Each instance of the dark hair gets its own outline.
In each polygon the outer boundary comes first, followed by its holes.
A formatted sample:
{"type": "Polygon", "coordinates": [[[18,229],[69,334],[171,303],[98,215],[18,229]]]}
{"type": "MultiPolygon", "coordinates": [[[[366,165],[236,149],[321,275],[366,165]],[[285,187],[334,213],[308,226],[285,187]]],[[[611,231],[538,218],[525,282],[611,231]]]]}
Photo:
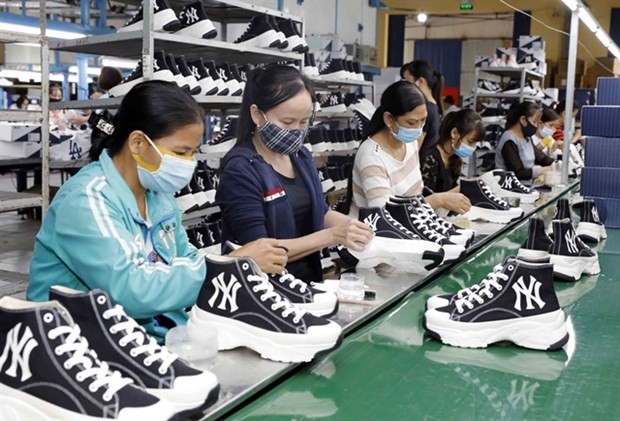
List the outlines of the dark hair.
{"type": "Polygon", "coordinates": [[[401,78],[404,78],[405,71],[409,72],[415,79],[421,78],[421,77],[425,79],[432,93],[432,95],[437,104],[440,114],[443,114],[444,112],[441,94],[442,94],[444,83],[443,75],[439,72],[433,69],[427,61],[423,60],[415,60],[402,66],[400,70],[401,78]]]}
{"type": "Polygon", "coordinates": [[[310,93],[313,105],[317,100],[310,80],[293,67],[285,65],[272,64],[264,67],[257,67],[248,74],[243,96],[239,117],[236,146],[251,143],[255,127],[250,110],[251,105],[255,104],[261,111],[266,112],[284,102],[296,96],[305,90],[310,93]]]}
{"type": "Polygon", "coordinates": [[[120,83],[124,79],[119,69],[112,67],[105,66],[101,68],[100,73],[98,80],[98,85],[103,91],[107,92],[112,88],[120,83]]]}
{"type": "Polygon", "coordinates": [[[560,118],[559,114],[551,108],[547,108],[543,110],[541,120],[544,123],[559,120],[560,118]]]}
{"type": "MultiPolygon", "coordinates": [[[[567,104],[566,100],[562,100],[556,104],[554,108],[555,111],[559,114],[565,111],[567,104]]],[[[576,111],[574,110],[579,110],[580,106],[579,102],[573,101],[572,111],[576,111]]]]}
{"type": "Polygon", "coordinates": [[[444,102],[449,104],[454,105],[455,103],[455,99],[450,95],[449,95],[444,98],[444,102]]]}
{"type": "Polygon", "coordinates": [[[404,80],[391,84],[383,93],[381,97],[381,101],[379,106],[375,111],[368,125],[368,133],[364,134],[364,138],[374,135],[386,127],[383,116],[386,111],[396,117],[401,116],[411,111],[421,105],[425,105],[426,101],[423,93],[416,85],[404,80]]]}
{"type": "Polygon", "coordinates": [[[25,95],[20,95],[16,101],[15,102],[16,105],[20,108],[21,108],[25,101],[29,101],[28,97],[25,95]]]}
{"type": "MultiPolygon", "coordinates": [[[[473,131],[475,134],[475,141],[480,142],[485,139],[486,131],[481,119],[480,115],[471,109],[463,109],[447,114],[442,121],[439,130],[439,135],[437,145],[445,150],[444,145],[451,144],[452,138],[451,133],[455,127],[462,139],[473,131]]],[[[453,154],[448,161],[448,167],[454,179],[459,179],[462,167],[462,159],[453,154]]]]}
{"type": "Polygon", "coordinates": [[[124,97],[116,114],[111,121],[114,127],[113,135],[107,135],[94,127],[91,141],[92,145],[89,154],[90,160],[97,161],[104,149],[108,148],[110,156],[114,156],[121,151],[131,132],[139,130],[147,134],[153,141],[171,134],[180,128],[193,124],[204,123],[204,113],[202,109],[188,92],[178,87],[175,83],[160,81],[147,81],[134,86],[124,97]]]}
{"type": "Polygon", "coordinates": [[[529,118],[533,116],[540,111],[540,107],[536,103],[528,101],[525,101],[520,103],[518,102],[513,103],[508,111],[506,121],[505,130],[509,129],[518,123],[520,118],[523,116],[529,118]]]}

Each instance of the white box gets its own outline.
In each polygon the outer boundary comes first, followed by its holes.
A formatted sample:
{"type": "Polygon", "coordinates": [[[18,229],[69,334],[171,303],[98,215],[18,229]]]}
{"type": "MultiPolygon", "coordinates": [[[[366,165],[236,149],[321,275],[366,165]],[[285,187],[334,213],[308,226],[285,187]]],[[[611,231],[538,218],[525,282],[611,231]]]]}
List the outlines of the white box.
{"type": "Polygon", "coordinates": [[[489,67],[491,63],[491,59],[492,60],[490,56],[475,56],[475,61],[474,66],[477,67],[489,67]]]}
{"type": "Polygon", "coordinates": [[[41,138],[40,133],[40,125],[5,122],[0,122],[0,140],[9,142],[18,141],[28,141],[33,142],[40,141],[41,138]]]}
{"type": "Polygon", "coordinates": [[[546,45],[544,39],[540,36],[520,35],[518,42],[518,48],[539,48],[544,50],[546,45]]]}
{"type": "Polygon", "coordinates": [[[4,141],[0,141],[0,156],[4,157],[13,158],[27,158],[32,156],[37,155],[41,148],[41,143],[39,142],[19,141],[21,142],[4,141]]]}

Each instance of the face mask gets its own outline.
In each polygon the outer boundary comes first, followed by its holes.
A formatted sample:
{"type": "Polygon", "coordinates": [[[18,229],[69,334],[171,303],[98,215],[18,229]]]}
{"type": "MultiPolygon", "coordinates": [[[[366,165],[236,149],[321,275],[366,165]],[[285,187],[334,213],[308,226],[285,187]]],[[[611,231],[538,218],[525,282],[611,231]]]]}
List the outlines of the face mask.
{"type": "Polygon", "coordinates": [[[541,137],[544,139],[545,138],[549,136],[553,135],[554,131],[555,130],[546,126],[543,126],[540,130],[541,137]]]}
{"type": "Polygon", "coordinates": [[[197,164],[194,159],[183,159],[172,155],[172,152],[162,147],[156,146],[148,136],[144,135],[147,140],[160,156],[161,160],[159,166],[154,166],[145,162],[136,154],[131,154],[137,163],[138,178],[141,184],[144,188],[149,190],[167,193],[173,193],[183,188],[190,182],[197,164]]]}
{"type": "Polygon", "coordinates": [[[258,133],[264,145],[269,149],[277,153],[285,155],[292,155],[298,152],[301,148],[306,135],[307,129],[299,130],[300,129],[293,130],[283,129],[270,122],[263,112],[263,116],[265,119],[265,124],[258,129],[258,133]]]}
{"type": "Polygon", "coordinates": [[[463,141],[460,146],[457,148],[453,147],[454,151],[454,154],[459,157],[464,159],[470,157],[474,152],[476,148],[466,144],[463,141]]]}
{"type": "Polygon", "coordinates": [[[417,141],[423,132],[423,128],[408,128],[400,127],[395,121],[395,123],[399,128],[397,132],[390,131],[390,132],[394,138],[404,143],[412,143],[417,141]]]}
{"type": "Polygon", "coordinates": [[[536,126],[531,123],[532,122],[527,121],[527,125],[525,126],[521,125],[522,130],[524,137],[528,138],[529,137],[533,136],[536,132],[537,130],[536,126]]]}

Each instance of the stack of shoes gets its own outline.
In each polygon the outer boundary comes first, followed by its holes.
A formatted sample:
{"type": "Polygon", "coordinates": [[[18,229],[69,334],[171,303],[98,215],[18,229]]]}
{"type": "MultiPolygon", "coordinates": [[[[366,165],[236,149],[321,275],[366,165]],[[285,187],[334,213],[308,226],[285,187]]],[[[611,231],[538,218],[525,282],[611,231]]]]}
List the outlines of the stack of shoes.
{"type": "Polygon", "coordinates": [[[330,177],[327,170],[326,166],[324,166],[318,169],[319,177],[321,182],[322,188],[323,193],[325,194],[330,192],[336,190],[336,186],[334,182],[330,177]]]}
{"type": "Polygon", "coordinates": [[[345,80],[349,78],[349,72],[345,69],[345,64],[342,59],[338,58],[333,58],[327,63],[326,63],[324,68],[320,70],[319,75],[319,79],[324,80],[345,80]]]}
{"type": "Polygon", "coordinates": [[[550,262],[553,263],[553,269],[555,277],[559,280],[574,282],[579,280],[583,274],[594,275],[600,273],[598,254],[587,246],[582,241],[577,235],[570,219],[552,220],[552,236],[553,244],[550,251],[550,262]]]}
{"type": "Polygon", "coordinates": [[[284,34],[286,45],[283,49],[283,51],[301,53],[307,53],[309,49],[308,45],[302,36],[298,28],[297,24],[290,19],[278,18],[274,18],[277,23],[277,27],[280,32],[284,34]]]}
{"type": "Polygon", "coordinates": [[[302,73],[303,73],[307,76],[311,77],[315,77],[319,76],[319,70],[316,63],[314,54],[308,52],[304,54],[304,65],[302,69],[302,73]]]}
{"type": "Polygon", "coordinates": [[[443,263],[446,263],[459,260],[465,255],[466,251],[465,246],[461,244],[456,244],[443,235],[431,228],[427,222],[427,217],[421,207],[415,205],[416,201],[405,204],[395,203],[388,201],[385,208],[393,218],[420,238],[424,240],[433,242],[439,245],[443,248],[445,254],[443,263]]]}
{"type": "Polygon", "coordinates": [[[245,82],[241,78],[237,65],[230,65],[227,63],[225,63],[217,67],[217,72],[221,80],[224,81],[225,85],[228,90],[228,96],[242,96],[245,85],[245,82]]]}
{"type": "Polygon", "coordinates": [[[575,231],[578,237],[582,240],[588,242],[598,242],[607,238],[607,233],[604,225],[601,221],[599,217],[595,202],[590,199],[582,199],[580,219],[575,231]]]}
{"type": "MultiPolygon", "coordinates": [[[[178,19],[174,11],[171,7],[167,0],[153,0],[153,6],[154,10],[153,19],[153,30],[159,32],[173,32],[182,28],[182,24],[178,19]]],[[[122,27],[117,32],[123,32],[138,31],[143,29],[143,6],[142,4],[136,14],[122,27]]]]}
{"type": "Polygon", "coordinates": [[[307,140],[310,145],[310,150],[314,153],[323,153],[331,150],[330,144],[327,135],[328,130],[322,126],[314,127],[308,130],[307,140]]]}
{"type": "MultiPolygon", "coordinates": [[[[157,51],[154,55],[152,80],[159,80],[169,82],[178,83],[175,74],[168,64],[168,55],[163,51],[157,51]]],[[[144,81],[142,62],[139,62],[136,68],[131,73],[131,74],[121,81],[121,83],[113,87],[109,91],[109,95],[112,97],[118,97],[126,95],[134,86],[144,81]]]]}
{"type": "Polygon", "coordinates": [[[179,15],[179,19],[181,23],[181,28],[174,33],[177,35],[188,36],[194,38],[211,39],[217,37],[217,30],[209,18],[208,18],[201,1],[198,1],[184,6],[179,15]]]}
{"type": "Polygon", "coordinates": [[[178,69],[185,81],[189,89],[190,94],[194,96],[201,96],[202,92],[202,85],[198,81],[194,74],[190,69],[183,55],[174,57],[174,61],[178,69]]]}
{"type": "Polygon", "coordinates": [[[404,272],[415,273],[425,273],[441,264],[445,255],[444,249],[438,244],[420,238],[393,218],[384,208],[359,208],[359,220],[369,226],[374,231],[374,237],[361,252],[350,250],[347,252],[357,260],[356,268],[373,268],[381,264],[386,264],[395,267],[404,272]]]}
{"type": "Polygon", "coordinates": [[[205,65],[201,57],[193,61],[187,63],[189,69],[197,81],[201,88],[201,91],[199,95],[195,95],[196,98],[200,98],[200,96],[206,96],[217,95],[219,90],[218,85],[210,74],[205,65]]]}
{"type": "Polygon", "coordinates": [[[195,211],[200,209],[200,206],[196,198],[190,189],[189,184],[182,189],[177,192],[176,191],[174,195],[177,204],[181,210],[182,213],[186,213],[195,211]]]}
{"type": "Polygon", "coordinates": [[[362,95],[357,94],[353,93],[354,94],[348,94],[345,97],[345,104],[349,110],[360,113],[366,120],[370,121],[376,110],[376,108],[372,102],[367,99],[362,95]]]}
{"type": "Polygon", "coordinates": [[[345,113],[347,109],[345,105],[343,96],[341,92],[335,91],[328,94],[318,94],[319,103],[319,107],[318,114],[345,113]]]}
{"type": "Polygon", "coordinates": [[[520,259],[536,263],[549,262],[550,258],[550,252],[553,242],[546,232],[543,219],[539,215],[534,215],[529,219],[528,226],[528,231],[526,239],[518,251],[517,255],[520,259]]]}
{"type": "Polygon", "coordinates": [[[512,207],[506,202],[496,196],[482,180],[471,180],[463,179],[460,183],[460,192],[466,196],[470,201],[472,206],[468,212],[462,215],[471,221],[478,220],[483,220],[488,222],[505,224],[522,217],[524,213],[523,209],[516,207],[512,207]]]}
{"type": "Polygon", "coordinates": [[[524,186],[512,171],[494,170],[484,174],[481,178],[489,187],[494,194],[502,198],[519,198],[522,203],[533,203],[539,198],[540,194],[534,189],[524,186]]]}
{"type": "Polygon", "coordinates": [[[206,208],[212,206],[215,202],[216,187],[214,184],[214,177],[217,177],[217,173],[208,168],[197,167],[195,173],[187,186],[174,194],[178,205],[184,213],[206,208]]]}
{"type": "Polygon", "coordinates": [[[187,235],[191,244],[199,250],[210,252],[220,251],[221,247],[221,243],[222,239],[221,234],[221,221],[217,221],[209,224],[201,224],[187,229],[187,235]]]}
{"type": "Polygon", "coordinates": [[[206,69],[207,69],[208,73],[212,78],[214,82],[218,89],[216,95],[221,96],[227,96],[232,95],[226,84],[224,79],[221,78],[216,65],[213,60],[208,60],[203,62],[206,69]]]}
{"type": "Polygon", "coordinates": [[[179,87],[188,91],[190,91],[190,86],[188,81],[184,75],[181,72],[176,62],[175,58],[173,54],[164,54],[164,61],[173,74],[174,80],[179,87]]]}
{"type": "Polygon", "coordinates": [[[217,137],[203,145],[200,148],[201,153],[210,154],[224,154],[231,150],[237,140],[237,131],[238,117],[234,116],[228,116],[224,125],[217,137]]]}
{"type": "Polygon", "coordinates": [[[164,347],[159,346],[135,321],[127,316],[121,306],[113,305],[107,293],[101,290],[86,292],[55,286],[49,291],[53,301],[32,303],[6,296],[0,299],[0,312],[3,322],[0,328],[0,347],[5,350],[0,362],[9,364],[7,369],[0,371],[0,385],[2,419],[106,419],[129,420],[137,419],[168,420],[174,417],[184,418],[200,412],[218,399],[219,385],[216,376],[209,372],[193,369],[164,347]],[[12,360],[4,359],[12,352],[12,360]]]}
{"type": "Polygon", "coordinates": [[[539,350],[558,350],[567,343],[569,338],[564,313],[559,304],[553,285],[553,265],[546,263],[530,263],[511,256],[505,259],[501,266],[485,277],[478,286],[446,296],[432,297],[427,303],[427,310],[424,316],[424,326],[430,336],[448,345],[471,348],[483,348],[500,341],[509,341],[519,346],[539,350]]]}
{"type": "MultiPolygon", "coordinates": [[[[306,362],[339,346],[342,340],[342,329],[337,323],[315,315],[297,307],[275,289],[273,282],[268,275],[263,273],[252,259],[245,257],[237,257],[209,255],[206,258],[209,272],[200,291],[197,302],[192,308],[187,326],[190,337],[199,337],[206,327],[217,329],[218,335],[218,350],[227,350],[239,347],[247,347],[258,353],[262,358],[285,362],[306,362]]],[[[292,288],[290,279],[285,279],[279,287],[292,288]]]]}
{"type": "Polygon", "coordinates": [[[478,94],[492,94],[499,93],[501,90],[500,86],[495,82],[483,79],[479,79],[481,80],[478,80],[477,85],[475,89],[478,94]]]}
{"type": "Polygon", "coordinates": [[[243,34],[233,42],[236,44],[252,47],[284,49],[289,46],[285,36],[279,29],[276,22],[275,26],[271,16],[267,15],[257,15],[252,18],[250,23],[243,34]]]}

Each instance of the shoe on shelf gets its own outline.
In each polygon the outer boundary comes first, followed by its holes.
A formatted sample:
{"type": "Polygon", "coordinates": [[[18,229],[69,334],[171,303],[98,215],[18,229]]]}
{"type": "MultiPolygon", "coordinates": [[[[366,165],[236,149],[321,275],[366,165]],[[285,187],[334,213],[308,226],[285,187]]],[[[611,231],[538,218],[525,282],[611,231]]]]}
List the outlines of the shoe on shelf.
{"type": "Polygon", "coordinates": [[[307,138],[311,146],[312,152],[317,153],[323,153],[328,151],[329,147],[327,139],[327,131],[323,126],[309,129],[307,138]]]}
{"type": "Polygon", "coordinates": [[[505,224],[522,217],[524,213],[523,209],[516,207],[510,207],[508,203],[496,196],[482,180],[471,180],[463,179],[460,183],[460,190],[470,201],[472,206],[468,212],[462,215],[471,221],[478,220],[483,220],[488,222],[505,224]]]}
{"type": "Polygon", "coordinates": [[[194,211],[199,209],[199,205],[194,196],[189,188],[189,186],[185,186],[184,188],[179,191],[175,193],[176,202],[179,207],[183,213],[194,211]]]}
{"type": "Polygon", "coordinates": [[[382,263],[390,265],[404,272],[417,273],[423,273],[438,266],[443,262],[445,253],[442,247],[435,243],[421,239],[393,218],[385,209],[376,207],[372,208],[359,208],[359,220],[369,226],[376,235],[361,252],[351,250],[347,251],[358,260],[357,268],[372,268],[382,263]]]}
{"type": "Polygon", "coordinates": [[[190,90],[190,87],[188,81],[185,77],[181,72],[176,62],[175,58],[173,54],[166,54],[164,58],[166,63],[168,67],[172,72],[174,76],[174,80],[179,87],[188,91],[190,90]]]}
{"type": "Polygon", "coordinates": [[[258,15],[253,17],[250,23],[243,34],[233,42],[236,44],[255,47],[266,48],[277,48],[282,44],[279,29],[274,28],[268,15],[258,15]]]}
{"type": "Polygon", "coordinates": [[[329,94],[321,95],[320,98],[320,112],[325,114],[332,113],[345,113],[347,110],[341,92],[330,92],[329,94]]]}
{"type": "Polygon", "coordinates": [[[184,6],[179,15],[182,27],[174,33],[177,35],[182,35],[195,38],[210,39],[217,37],[217,31],[211,20],[208,18],[201,1],[197,1],[195,2],[184,6]]]}
{"type": "Polygon", "coordinates": [[[562,220],[567,219],[572,222],[572,219],[570,209],[570,204],[568,198],[560,198],[557,202],[552,219],[547,229],[547,233],[552,236],[553,230],[553,220],[562,220]]]}
{"type": "Polygon", "coordinates": [[[57,301],[68,310],[73,320],[81,327],[83,335],[102,361],[106,361],[112,369],[119,371],[122,376],[133,379],[134,383],[151,394],[172,404],[176,414],[191,415],[215,403],[219,394],[219,384],[215,375],[208,371],[202,371],[192,368],[165,347],[161,346],[133,319],[126,315],[122,306],[113,303],[108,293],[100,289],[84,292],[61,286],[51,286],[50,291],[50,299],[57,301]]]}
{"type": "Polygon", "coordinates": [[[298,308],[276,291],[268,276],[261,271],[252,259],[245,257],[236,257],[207,255],[206,259],[209,271],[198,297],[197,303],[192,307],[187,327],[191,336],[199,336],[204,327],[208,326],[218,331],[218,350],[225,350],[241,347],[247,347],[259,353],[262,358],[285,362],[307,362],[318,356],[339,346],[342,340],[342,329],[337,323],[318,317],[298,308]]]}
{"type": "Polygon", "coordinates": [[[277,35],[280,42],[280,43],[276,48],[280,50],[285,50],[288,46],[288,42],[287,37],[281,29],[278,24],[278,21],[276,17],[272,15],[267,15],[267,17],[272,27],[276,32],[276,36],[277,35]]]}
{"type": "Polygon", "coordinates": [[[323,80],[340,80],[347,79],[348,75],[348,71],[344,68],[343,60],[334,58],[329,61],[326,65],[324,69],[319,72],[319,78],[323,80]]]}
{"type": "Polygon", "coordinates": [[[179,70],[184,78],[189,88],[190,94],[194,96],[201,95],[202,93],[202,88],[197,79],[192,72],[189,67],[183,55],[175,57],[175,62],[179,70]]]}
{"type": "Polygon", "coordinates": [[[554,274],[557,279],[570,282],[574,282],[579,280],[583,274],[590,275],[595,275],[600,273],[598,254],[587,246],[582,241],[577,235],[569,219],[553,220],[553,235],[552,233],[553,246],[550,253],[550,261],[554,266],[554,274]]]}
{"type": "Polygon", "coordinates": [[[598,242],[607,237],[605,226],[600,220],[595,202],[590,199],[584,199],[582,202],[580,220],[576,229],[577,236],[584,241],[589,242],[598,242]]]}
{"type": "MultiPolygon", "coordinates": [[[[174,32],[181,28],[181,23],[178,19],[174,11],[167,0],[153,0],[154,13],[153,30],[159,32],[174,32]]],[[[143,29],[143,4],[142,4],[135,15],[122,27],[116,32],[121,32],[138,31],[143,29]]]]}
{"type": "Polygon", "coordinates": [[[224,126],[220,131],[217,137],[203,145],[200,148],[201,153],[210,154],[216,153],[220,154],[224,154],[231,150],[237,140],[237,131],[238,117],[234,116],[230,116],[226,118],[224,126]]]}
{"type": "Polygon", "coordinates": [[[201,191],[205,193],[206,199],[206,204],[202,207],[209,207],[215,203],[216,190],[212,183],[211,173],[207,170],[203,170],[197,169],[195,174],[195,178],[198,186],[201,191]]]}
{"type": "Polygon", "coordinates": [[[512,171],[494,170],[484,174],[481,178],[490,188],[493,193],[502,198],[513,197],[518,197],[522,203],[532,203],[540,197],[539,192],[522,184],[520,181],[512,171]]]}
{"type": "Polygon", "coordinates": [[[500,341],[509,341],[526,348],[541,350],[557,350],[567,343],[569,336],[566,325],[564,311],[560,308],[553,284],[553,268],[552,264],[529,263],[510,257],[503,262],[501,270],[489,274],[479,289],[443,307],[431,308],[424,313],[424,326],[430,336],[448,345],[470,348],[483,348],[500,341]]]}
{"type": "Polygon", "coordinates": [[[302,69],[302,71],[306,76],[313,77],[319,76],[319,72],[318,68],[316,64],[315,58],[313,53],[306,52],[304,55],[304,66],[302,69]]]}
{"type": "Polygon", "coordinates": [[[227,62],[217,67],[217,70],[221,80],[223,80],[225,84],[229,91],[229,96],[241,96],[243,93],[243,87],[239,81],[233,76],[232,72],[227,62]]]}
{"type": "Polygon", "coordinates": [[[187,62],[189,69],[197,80],[201,88],[201,92],[199,96],[205,96],[216,95],[219,89],[217,85],[209,73],[203,62],[202,57],[191,62],[187,62]]]}
{"type": "Polygon", "coordinates": [[[544,221],[539,215],[534,215],[529,219],[528,226],[528,231],[526,239],[518,251],[517,256],[521,259],[532,262],[549,262],[549,253],[554,243],[545,231],[544,221]]]}
{"type": "Polygon", "coordinates": [[[204,64],[209,73],[218,89],[217,94],[219,96],[225,96],[229,95],[229,90],[224,79],[221,78],[217,67],[213,59],[208,61],[204,61],[204,64]]]}
{"type": "MultiPolygon", "coordinates": [[[[112,97],[120,97],[125,95],[135,86],[144,81],[142,61],[140,61],[137,66],[128,77],[127,77],[119,84],[113,87],[109,91],[109,95],[112,97]]],[[[154,54],[153,69],[153,75],[152,80],[159,80],[169,82],[175,82],[176,80],[173,72],[168,65],[164,51],[159,51],[154,54]]]]}
{"type": "Polygon", "coordinates": [[[306,42],[302,37],[297,27],[297,24],[290,19],[286,19],[276,18],[278,29],[284,34],[287,44],[283,51],[289,51],[299,53],[306,53],[309,49],[309,48],[306,42]]]}
{"type": "Polygon", "coordinates": [[[56,301],[40,302],[25,301],[4,295],[0,300],[0,347],[3,351],[0,357],[0,392],[1,400],[0,411],[2,420],[48,420],[52,419],[67,420],[83,419],[94,420],[170,420],[175,412],[172,404],[134,386],[132,378],[124,377],[98,358],[99,350],[93,350],[92,344],[83,337],[81,327],[73,320],[68,311],[56,301]]]}
{"type": "Polygon", "coordinates": [[[318,168],[319,175],[320,181],[321,179],[322,190],[324,194],[335,190],[335,184],[333,180],[331,179],[327,173],[327,170],[325,166],[318,168]]]}
{"type": "Polygon", "coordinates": [[[199,184],[199,180],[200,178],[197,172],[195,172],[188,186],[194,197],[199,207],[199,209],[203,209],[209,206],[209,199],[207,194],[202,188],[199,184]]]}

